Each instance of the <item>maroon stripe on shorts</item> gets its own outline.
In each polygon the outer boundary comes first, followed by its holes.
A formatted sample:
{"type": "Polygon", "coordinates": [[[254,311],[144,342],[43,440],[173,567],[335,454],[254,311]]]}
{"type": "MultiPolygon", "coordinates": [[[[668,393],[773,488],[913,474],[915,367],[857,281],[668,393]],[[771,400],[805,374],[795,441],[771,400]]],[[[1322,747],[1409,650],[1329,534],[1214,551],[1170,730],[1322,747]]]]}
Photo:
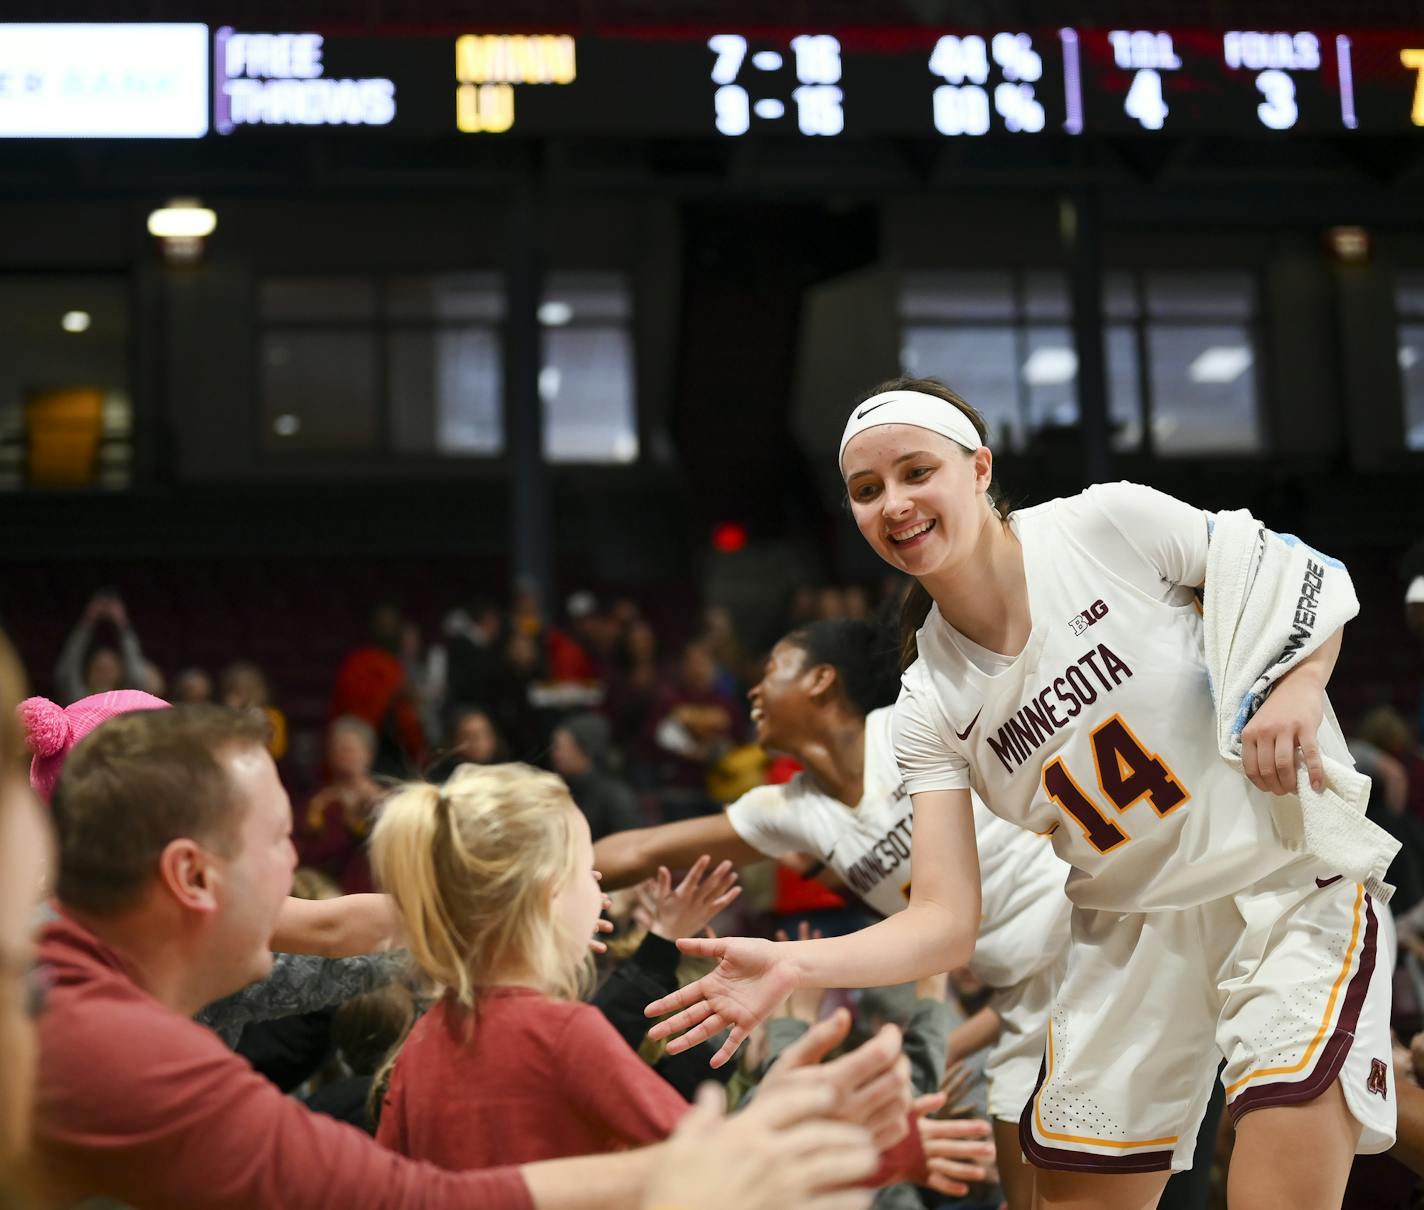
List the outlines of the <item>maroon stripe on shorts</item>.
{"type": "Polygon", "coordinates": [[[1367,893],[1364,898],[1368,918],[1357,971],[1351,979],[1335,1028],[1313,1070],[1304,1079],[1291,1082],[1262,1082],[1237,1095],[1229,1104],[1228,1110],[1234,1123],[1247,1112],[1267,1107],[1306,1102],[1321,1096],[1337,1078],[1354,1040],[1354,1034],[1376,963],[1377,920],[1373,910],[1371,897],[1367,893]]]}
{"type": "Polygon", "coordinates": [[[1035,1166],[1044,1169],[1118,1174],[1163,1171],[1170,1169],[1173,1152],[1169,1150],[1135,1153],[1119,1156],[1109,1156],[1048,1146],[1038,1142],[1033,1135],[1032,1116],[1035,1101],[1046,1077],[1046,1065],[1041,1061],[1040,1073],[1033,1093],[1022,1112],[1019,1125],[1021,1147],[1026,1159],[1035,1166]]]}

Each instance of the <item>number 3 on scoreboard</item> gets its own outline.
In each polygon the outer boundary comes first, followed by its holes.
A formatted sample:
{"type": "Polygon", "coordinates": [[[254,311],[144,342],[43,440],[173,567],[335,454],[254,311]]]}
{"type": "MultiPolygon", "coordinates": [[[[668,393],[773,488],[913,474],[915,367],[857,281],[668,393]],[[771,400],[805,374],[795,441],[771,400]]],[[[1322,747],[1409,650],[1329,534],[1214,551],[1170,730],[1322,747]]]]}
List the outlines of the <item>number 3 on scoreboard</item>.
{"type": "MultiPolygon", "coordinates": [[[[1090,734],[1099,790],[1121,814],[1145,797],[1159,816],[1165,816],[1190,799],[1190,795],[1163,760],[1146,750],[1119,715],[1112,716],[1090,734]]],[[[1100,853],[1108,853],[1130,839],[1129,834],[1108,817],[1070,774],[1062,759],[1057,757],[1043,769],[1042,779],[1045,793],[1077,823],[1088,840],[1100,853]]]]}

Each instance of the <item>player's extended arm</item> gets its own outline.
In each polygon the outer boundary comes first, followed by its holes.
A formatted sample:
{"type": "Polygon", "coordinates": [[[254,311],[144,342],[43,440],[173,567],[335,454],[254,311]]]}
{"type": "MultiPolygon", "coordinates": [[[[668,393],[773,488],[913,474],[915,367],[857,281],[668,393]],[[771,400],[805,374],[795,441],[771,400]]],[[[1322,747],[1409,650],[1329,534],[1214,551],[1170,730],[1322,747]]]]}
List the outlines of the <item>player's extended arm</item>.
{"type": "Polygon", "coordinates": [[[1000,1014],[990,1005],[986,1005],[952,1030],[948,1038],[947,1064],[955,1063],[985,1048],[997,1040],[1001,1026],[1000,1014]]]}
{"type": "Polygon", "coordinates": [[[657,874],[660,865],[675,870],[690,868],[705,853],[714,864],[727,859],[738,865],[764,860],[764,855],[739,837],[725,813],[652,827],[634,829],[605,836],[594,845],[594,866],[601,872],[604,889],[611,890],[633,885],[657,874]]]}
{"type": "Polygon", "coordinates": [[[397,915],[389,897],[381,894],[353,894],[327,900],[313,901],[290,897],[282,905],[269,945],[274,952],[312,954],[328,957],[347,957],[383,950],[399,943],[397,915]]]}
{"type": "Polygon", "coordinates": [[[750,1031],[797,987],[872,987],[913,981],[924,976],[963,965],[972,955],[980,914],[980,873],[969,790],[944,790],[913,795],[915,843],[909,908],[845,938],[777,943],[751,938],[681,939],[677,944],[687,953],[720,960],[712,973],[647,1007],[649,1015],[676,1014],[652,1028],[650,1038],[669,1038],[668,1053],[678,1053],[730,1027],[730,1036],[712,1063],[718,1067],[732,1056],[750,1031]]]}

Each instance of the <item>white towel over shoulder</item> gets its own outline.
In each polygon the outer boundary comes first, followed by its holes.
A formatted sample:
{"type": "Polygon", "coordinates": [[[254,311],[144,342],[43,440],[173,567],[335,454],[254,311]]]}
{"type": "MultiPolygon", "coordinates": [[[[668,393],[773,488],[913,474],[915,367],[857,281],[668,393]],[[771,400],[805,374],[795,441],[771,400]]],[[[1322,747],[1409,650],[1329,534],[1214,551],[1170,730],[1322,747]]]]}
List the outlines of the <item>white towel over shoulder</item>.
{"type": "MultiPolygon", "coordinates": [[[[1218,748],[1224,760],[1241,769],[1241,732],[1277,682],[1360,610],[1346,567],[1292,537],[1269,532],[1246,511],[1217,513],[1210,535],[1205,584],[1204,621],[1206,657],[1216,711],[1218,748]]],[[[1363,815],[1371,783],[1350,762],[1337,721],[1327,698],[1320,737],[1325,784],[1320,793],[1312,789],[1303,761],[1297,767],[1297,795],[1273,797],[1272,814],[1277,836],[1289,849],[1311,853],[1343,876],[1362,883],[1382,903],[1394,892],[1383,876],[1401,844],[1363,815]]]]}

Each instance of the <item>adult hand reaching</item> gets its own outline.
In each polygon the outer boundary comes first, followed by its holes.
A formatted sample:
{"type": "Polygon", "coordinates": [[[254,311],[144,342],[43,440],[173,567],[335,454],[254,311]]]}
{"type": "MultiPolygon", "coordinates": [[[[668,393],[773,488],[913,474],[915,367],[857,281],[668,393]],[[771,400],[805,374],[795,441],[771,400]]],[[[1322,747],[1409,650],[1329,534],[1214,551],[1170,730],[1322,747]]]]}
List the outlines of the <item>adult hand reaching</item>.
{"type": "Polygon", "coordinates": [[[836,1097],[830,1083],[809,1083],[763,1090],[747,1110],[725,1120],[722,1089],[705,1085],[662,1151],[661,1158],[644,1191],[642,1210],[726,1210],[782,1210],[790,1205],[808,1210],[865,1210],[872,1195],[867,1191],[846,1188],[874,1172],[878,1157],[864,1130],[825,1118],[836,1097]]]}
{"type": "Polygon", "coordinates": [[[836,1090],[836,1103],[828,1116],[866,1128],[883,1152],[905,1137],[912,1100],[909,1060],[902,1054],[902,1036],[897,1026],[885,1025],[870,1041],[829,1063],[822,1060],[847,1038],[852,1022],[850,1012],[843,1008],[817,1024],[784,1051],[762,1080],[762,1091],[810,1082],[831,1084],[836,1090]]]}
{"type": "Polygon", "coordinates": [[[688,938],[678,940],[679,949],[690,955],[718,959],[718,966],[706,976],[647,1006],[647,1016],[675,1015],[654,1025],[648,1035],[651,1040],[669,1039],[666,1052],[674,1055],[700,1044],[725,1029],[731,1029],[727,1039],[710,1063],[713,1068],[726,1064],[756,1025],[767,1018],[799,983],[789,961],[782,957],[785,947],[766,940],[747,938],[698,939],[688,938]]]}

